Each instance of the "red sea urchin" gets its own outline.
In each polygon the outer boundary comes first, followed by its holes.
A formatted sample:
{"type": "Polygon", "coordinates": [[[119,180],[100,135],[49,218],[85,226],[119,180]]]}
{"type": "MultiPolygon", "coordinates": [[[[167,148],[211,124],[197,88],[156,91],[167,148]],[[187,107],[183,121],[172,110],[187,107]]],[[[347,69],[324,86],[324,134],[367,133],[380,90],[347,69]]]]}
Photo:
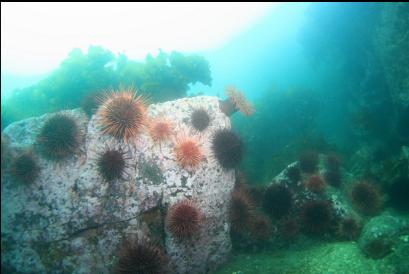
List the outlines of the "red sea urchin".
{"type": "Polygon", "coordinates": [[[97,114],[100,119],[100,123],[103,134],[108,134],[126,142],[139,136],[142,130],[146,125],[146,108],[144,100],[141,96],[136,96],[136,92],[131,89],[119,92],[115,92],[105,99],[103,103],[100,107],[97,114]]]}
{"type": "Polygon", "coordinates": [[[196,168],[201,162],[204,158],[203,150],[202,149],[197,138],[193,137],[183,136],[179,136],[176,143],[175,150],[176,158],[179,164],[184,168],[196,168]]]}
{"type": "Polygon", "coordinates": [[[166,218],[166,223],[167,227],[171,233],[174,237],[180,240],[186,239],[191,237],[198,232],[202,224],[204,218],[201,212],[194,203],[190,200],[183,200],[173,205],[168,211],[166,218]]]}
{"type": "Polygon", "coordinates": [[[149,128],[150,134],[154,142],[159,144],[171,138],[174,133],[174,127],[172,123],[166,119],[162,118],[159,118],[152,120],[149,125],[149,128]]]}
{"type": "Polygon", "coordinates": [[[250,230],[252,221],[255,214],[255,208],[254,203],[251,198],[247,190],[243,188],[238,188],[232,192],[229,211],[229,215],[231,224],[232,231],[239,234],[250,230]]]}
{"type": "Polygon", "coordinates": [[[305,184],[305,185],[307,188],[309,190],[315,193],[322,193],[325,191],[326,185],[326,184],[322,177],[318,175],[311,175],[307,180],[305,184]]]}
{"type": "Polygon", "coordinates": [[[378,188],[374,185],[367,182],[358,182],[353,185],[350,194],[353,203],[356,209],[363,214],[368,215],[374,215],[379,212],[382,206],[383,202],[381,194],[378,188]]]}
{"type": "Polygon", "coordinates": [[[271,237],[273,233],[273,229],[271,223],[271,222],[268,217],[265,216],[260,214],[258,214],[254,216],[251,227],[251,233],[256,239],[261,240],[266,240],[271,237]]]}
{"type": "Polygon", "coordinates": [[[118,261],[116,266],[115,273],[120,274],[160,274],[167,273],[168,269],[168,259],[164,251],[161,247],[146,243],[135,243],[131,244],[126,244],[120,253],[118,261]]]}

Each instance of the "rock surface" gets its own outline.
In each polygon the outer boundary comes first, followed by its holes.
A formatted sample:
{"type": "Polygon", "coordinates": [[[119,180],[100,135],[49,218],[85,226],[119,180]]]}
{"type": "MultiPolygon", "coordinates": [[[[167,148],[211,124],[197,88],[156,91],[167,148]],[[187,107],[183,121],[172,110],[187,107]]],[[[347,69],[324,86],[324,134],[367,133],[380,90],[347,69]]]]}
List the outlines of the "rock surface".
{"type": "Polygon", "coordinates": [[[409,219],[404,217],[400,218],[386,213],[385,214],[372,218],[365,226],[359,240],[359,246],[364,253],[369,257],[376,259],[382,258],[392,252],[399,241],[400,236],[409,234],[409,219]]]}
{"type": "Polygon", "coordinates": [[[273,252],[255,254],[251,253],[233,255],[232,259],[214,274],[259,274],[274,273],[297,274],[327,274],[331,273],[366,274],[386,274],[407,273],[405,272],[396,272],[396,266],[385,259],[381,260],[373,260],[363,255],[355,242],[344,242],[340,243],[322,243],[302,248],[277,250],[273,252]]]}
{"type": "MultiPolygon", "coordinates": [[[[116,261],[118,253],[124,241],[141,237],[157,238],[163,242],[175,273],[204,273],[215,268],[225,261],[231,249],[227,211],[231,191],[234,185],[235,176],[233,170],[223,170],[211,155],[210,142],[213,131],[218,128],[230,128],[230,119],[219,110],[219,103],[217,97],[201,96],[152,105],[148,109],[149,118],[164,117],[173,122],[177,132],[198,135],[206,152],[206,158],[196,170],[187,170],[179,166],[174,155],[175,140],[155,145],[146,130],[138,140],[128,144],[119,143],[111,137],[101,133],[96,114],[89,120],[81,110],[62,111],[74,117],[83,133],[83,142],[75,155],[61,162],[48,161],[37,154],[38,163],[41,168],[40,177],[29,185],[17,184],[8,173],[2,171],[1,198],[1,216],[2,270],[14,270],[20,273],[111,273],[116,261]],[[199,234],[188,241],[178,241],[171,235],[163,221],[167,209],[176,202],[187,198],[192,199],[206,216],[199,234]],[[121,147],[130,158],[125,178],[109,183],[103,180],[98,172],[96,162],[98,155],[109,147],[121,147]],[[199,134],[190,126],[190,112],[199,107],[206,109],[211,117],[209,128],[199,134]]],[[[11,124],[2,133],[9,141],[8,147],[14,156],[20,152],[35,148],[35,142],[42,125],[53,113],[11,124]]]]}

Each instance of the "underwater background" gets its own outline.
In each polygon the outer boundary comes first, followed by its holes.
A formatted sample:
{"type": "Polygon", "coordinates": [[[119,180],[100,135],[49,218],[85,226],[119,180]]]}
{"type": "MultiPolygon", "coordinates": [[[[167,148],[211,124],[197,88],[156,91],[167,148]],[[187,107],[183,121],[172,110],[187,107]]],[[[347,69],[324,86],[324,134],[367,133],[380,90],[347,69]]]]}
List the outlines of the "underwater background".
{"type": "MultiPolygon", "coordinates": [[[[233,97],[224,89],[232,85],[242,92],[255,110],[250,116],[239,112],[230,116],[233,129],[243,143],[243,158],[235,170],[235,184],[230,207],[232,252],[228,260],[217,269],[207,273],[228,274],[271,273],[409,273],[409,122],[409,3],[290,3],[271,8],[250,27],[231,38],[221,47],[193,52],[161,51],[157,54],[148,54],[144,60],[131,59],[122,53],[118,54],[103,45],[90,45],[89,50],[72,49],[58,67],[46,75],[23,76],[10,73],[1,68],[1,126],[2,132],[12,123],[58,111],[80,108],[91,117],[100,103],[99,99],[106,91],[134,87],[153,104],[184,98],[216,95],[220,101],[233,97]]],[[[8,172],[13,162],[3,145],[2,133],[2,176],[8,172]]],[[[4,263],[2,258],[2,273],[20,273],[4,263]]],[[[7,242],[2,232],[2,245],[7,242]]]]}

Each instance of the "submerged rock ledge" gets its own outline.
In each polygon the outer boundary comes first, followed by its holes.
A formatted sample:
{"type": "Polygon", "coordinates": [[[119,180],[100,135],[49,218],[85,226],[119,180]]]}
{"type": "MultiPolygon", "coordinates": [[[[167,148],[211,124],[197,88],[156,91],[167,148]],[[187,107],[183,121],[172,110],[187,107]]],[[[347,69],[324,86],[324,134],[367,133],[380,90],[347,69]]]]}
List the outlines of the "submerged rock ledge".
{"type": "Polygon", "coordinates": [[[235,179],[234,170],[225,170],[211,157],[210,140],[215,129],[231,127],[229,118],[220,111],[218,97],[201,96],[151,105],[147,109],[149,118],[162,117],[174,122],[175,132],[199,136],[207,157],[195,170],[185,169],[178,164],[174,155],[175,141],[169,141],[159,145],[154,143],[147,130],[135,142],[121,143],[112,137],[101,133],[96,114],[90,119],[79,109],[60,112],[73,116],[82,132],[82,141],[76,154],[62,161],[56,162],[45,159],[36,152],[35,144],[41,127],[52,114],[28,119],[9,125],[3,132],[4,138],[8,140],[7,150],[14,156],[24,151],[32,150],[41,169],[39,177],[30,184],[16,183],[8,172],[2,172],[1,185],[2,268],[22,273],[112,273],[118,254],[124,242],[144,238],[148,238],[163,243],[174,273],[205,273],[216,268],[226,260],[231,248],[229,233],[228,206],[235,179]],[[163,221],[167,210],[172,204],[187,198],[195,202],[205,216],[200,232],[187,241],[181,241],[173,237],[163,221]],[[122,148],[130,159],[124,178],[108,182],[98,173],[97,158],[106,148],[122,148]],[[199,133],[190,126],[190,112],[197,108],[204,108],[211,118],[209,128],[199,133]]]}

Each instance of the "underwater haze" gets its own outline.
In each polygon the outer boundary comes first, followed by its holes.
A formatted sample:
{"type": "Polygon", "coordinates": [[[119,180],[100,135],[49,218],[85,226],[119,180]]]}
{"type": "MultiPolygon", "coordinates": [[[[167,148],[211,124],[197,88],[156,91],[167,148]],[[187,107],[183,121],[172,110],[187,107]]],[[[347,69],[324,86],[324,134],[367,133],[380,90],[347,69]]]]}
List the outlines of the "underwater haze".
{"type": "Polygon", "coordinates": [[[1,122],[2,137],[1,160],[1,213],[1,273],[198,273],[228,274],[323,273],[409,273],[409,50],[409,4],[402,2],[389,3],[364,2],[354,3],[106,3],[99,6],[92,3],[44,3],[40,4],[2,3],[1,122]]]}

